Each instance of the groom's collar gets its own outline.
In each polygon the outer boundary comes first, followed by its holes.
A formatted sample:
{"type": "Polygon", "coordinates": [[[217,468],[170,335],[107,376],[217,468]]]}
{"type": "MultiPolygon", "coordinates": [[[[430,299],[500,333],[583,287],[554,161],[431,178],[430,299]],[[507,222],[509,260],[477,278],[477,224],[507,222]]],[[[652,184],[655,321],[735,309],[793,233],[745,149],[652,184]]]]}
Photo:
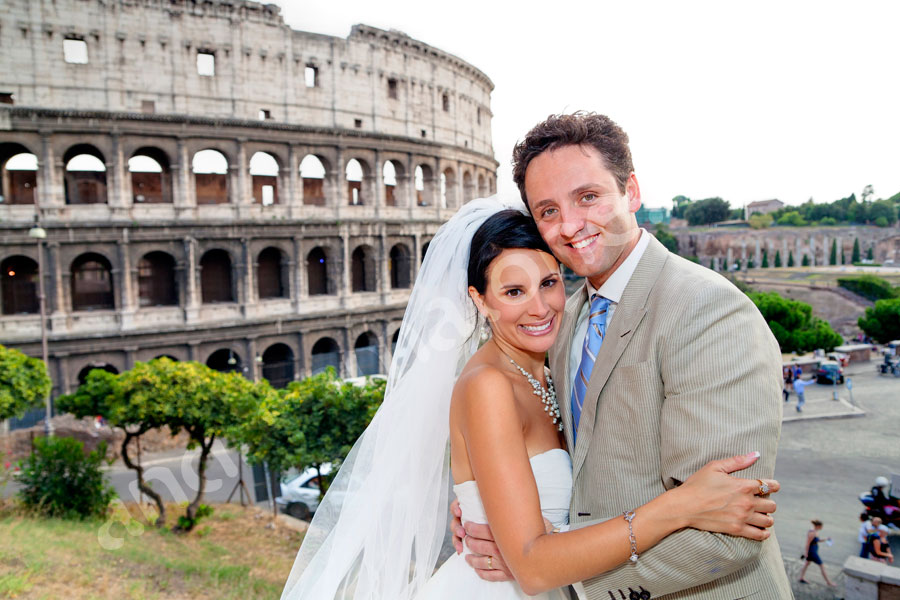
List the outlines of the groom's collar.
{"type": "Polygon", "coordinates": [[[601,286],[597,290],[585,278],[585,286],[589,300],[596,292],[615,303],[619,303],[626,287],[632,276],[650,241],[650,234],[641,227],[639,238],[637,243],[628,256],[601,286]]]}

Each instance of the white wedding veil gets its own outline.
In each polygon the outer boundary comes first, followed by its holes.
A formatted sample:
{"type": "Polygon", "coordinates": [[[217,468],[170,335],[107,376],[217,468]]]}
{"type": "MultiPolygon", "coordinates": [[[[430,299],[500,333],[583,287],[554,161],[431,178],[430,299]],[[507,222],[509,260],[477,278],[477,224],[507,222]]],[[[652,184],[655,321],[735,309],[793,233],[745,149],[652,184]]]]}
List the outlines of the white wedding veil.
{"type": "Polygon", "coordinates": [[[449,410],[451,393],[459,372],[478,347],[479,316],[468,295],[467,269],[470,246],[474,233],[488,217],[504,209],[526,210],[520,199],[495,197],[470,201],[439,229],[430,244],[407,305],[390,368],[383,403],[362,436],[357,440],[313,518],[285,586],[281,600],[321,600],[342,599],[405,600],[414,598],[432,574],[448,527],[450,476],[449,451],[449,410]]]}

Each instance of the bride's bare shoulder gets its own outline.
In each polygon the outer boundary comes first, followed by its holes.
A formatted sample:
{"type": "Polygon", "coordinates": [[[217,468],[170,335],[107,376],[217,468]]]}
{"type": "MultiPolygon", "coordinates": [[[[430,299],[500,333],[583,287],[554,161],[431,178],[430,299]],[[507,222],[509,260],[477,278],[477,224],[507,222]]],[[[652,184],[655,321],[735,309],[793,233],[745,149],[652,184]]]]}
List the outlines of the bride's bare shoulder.
{"type": "Polygon", "coordinates": [[[466,365],[454,386],[452,403],[465,405],[472,401],[485,402],[504,402],[513,400],[513,387],[508,374],[489,361],[481,360],[473,360],[466,365]]]}

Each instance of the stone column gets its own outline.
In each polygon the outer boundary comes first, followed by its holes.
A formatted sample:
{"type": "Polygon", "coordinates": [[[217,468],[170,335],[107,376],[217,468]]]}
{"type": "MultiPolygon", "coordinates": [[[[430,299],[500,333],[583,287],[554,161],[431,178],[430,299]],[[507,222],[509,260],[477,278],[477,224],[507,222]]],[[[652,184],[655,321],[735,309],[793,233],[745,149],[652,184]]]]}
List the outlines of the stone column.
{"type": "Polygon", "coordinates": [[[130,329],[133,325],[133,320],[136,304],[134,285],[133,280],[135,273],[132,268],[130,253],[130,246],[127,233],[128,229],[123,229],[123,238],[117,242],[120,286],[120,304],[119,309],[122,319],[121,323],[122,329],[130,329]]]}
{"type": "Polygon", "coordinates": [[[185,322],[190,322],[194,321],[198,318],[201,299],[199,264],[196,247],[196,240],[191,237],[183,238],[186,267],[185,275],[186,291],[186,299],[184,313],[185,322]]]}
{"type": "Polygon", "coordinates": [[[346,193],[347,189],[345,176],[344,153],[342,148],[338,147],[335,156],[336,163],[330,172],[326,172],[325,179],[327,180],[330,193],[326,193],[326,206],[333,207],[341,207],[348,204],[346,193]]]}
{"type": "Polygon", "coordinates": [[[377,148],[374,152],[374,160],[375,164],[371,178],[371,182],[366,182],[366,178],[364,175],[364,181],[363,185],[369,185],[375,189],[371,189],[372,202],[375,208],[375,213],[376,219],[383,211],[383,207],[386,206],[386,195],[383,177],[383,167],[382,162],[381,153],[377,148]]]}
{"type": "Polygon", "coordinates": [[[255,382],[260,380],[260,366],[257,360],[257,340],[254,336],[246,339],[245,344],[246,348],[247,358],[244,368],[245,371],[244,376],[255,382]]]}
{"type": "Polygon", "coordinates": [[[107,174],[107,201],[113,215],[123,216],[132,203],[127,191],[130,191],[130,185],[126,185],[125,180],[126,164],[120,141],[120,136],[116,134],[111,134],[112,155],[106,164],[107,174]]]}
{"type": "Polygon", "coordinates": [[[191,182],[192,169],[183,138],[178,138],[176,144],[176,155],[171,166],[173,193],[173,204],[175,209],[176,215],[180,215],[196,205],[196,199],[191,182]]]}
{"type": "Polygon", "coordinates": [[[61,263],[60,248],[59,242],[51,241],[46,244],[49,254],[49,258],[48,265],[52,275],[51,285],[46,288],[48,292],[47,297],[48,303],[46,307],[50,312],[50,324],[51,330],[62,331],[65,327],[65,319],[64,315],[67,311],[66,300],[66,292],[64,287],[63,266],[61,263]]]}
{"type": "Polygon", "coordinates": [[[287,184],[287,191],[285,195],[280,194],[279,202],[289,206],[288,214],[291,216],[296,216],[300,213],[297,208],[303,204],[302,183],[299,176],[299,165],[295,146],[289,144],[288,151],[288,167],[282,169],[282,180],[286,180],[287,184]]]}
{"type": "Polygon", "coordinates": [[[302,237],[296,235],[292,240],[292,263],[290,283],[291,284],[290,293],[293,312],[300,313],[300,301],[308,296],[307,281],[305,276],[305,258],[302,254],[302,237]]]}
{"type": "Polygon", "coordinates": [[[338,293],[342,298],[342,302],[346,304],[347,297],[351,294],[352,290],[351,274],[350,249],[349,234],[345,225],[341,225],[340,233],[342,244],[342,258],[340,286],[338,293]]]}
{"type": "Polygon", "coordinates": [[[756,242],[755,246],[755,250],[754,267],[759,269],[761,265],[761,243],[759,238],[757,237],[755,241],[756,242]]]}
{"type": "Polygon", "coordinates": [[[242,314],[247,317],[251,309],[257,302],[257,298],[254,271],[255,257],[252,255],[249,238],[241,238],[242,250],[242,272],[241,277],[243,284],[241,287],[243,291],[241,300],[242,308],[242,314]]]}
{"type": "Polygon", "coordinates": [[[411,276],[412,276],[412,282],[415,282],[422,263],[421,234],[417,232],[414,235],[414,246],[411,257],[413,264],[411,276]]]}
{"type": "Polygon", "coordinates": [[[52,133],[41,131],[41,155],[38,167],[40,177],[36,196],[40,209],[59,208],[65,206],[65,200],[62,180],[64,167],[59,159],[55,155],[52,143],[52,133]]]}
{"type": "Polygon", "coordinates": [[[729,273],[732,269],[733,262],[733,249],[729,246],[726,253],[726,260],[725,271],[729,273]]]}

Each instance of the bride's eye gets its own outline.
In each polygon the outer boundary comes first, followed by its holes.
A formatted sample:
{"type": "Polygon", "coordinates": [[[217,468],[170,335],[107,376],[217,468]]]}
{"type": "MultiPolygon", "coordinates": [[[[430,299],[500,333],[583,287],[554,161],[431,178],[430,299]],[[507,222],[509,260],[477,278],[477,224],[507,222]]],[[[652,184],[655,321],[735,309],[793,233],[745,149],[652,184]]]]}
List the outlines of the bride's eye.
{"type": "Polygon", "coordinates": [[[548,288],[553,286],[557,283],[557,279],[554,277],[546,280],[542,282],[542,286],[544,287],[548,287],[548,288]]]}
{"type": "Polygon", "coordinates": [[[522,294],[522,290],[521,290],[517,288],[513,288],[508,290],[504,293],[509,297],[514,298],[518,297],[522,294]]]}

